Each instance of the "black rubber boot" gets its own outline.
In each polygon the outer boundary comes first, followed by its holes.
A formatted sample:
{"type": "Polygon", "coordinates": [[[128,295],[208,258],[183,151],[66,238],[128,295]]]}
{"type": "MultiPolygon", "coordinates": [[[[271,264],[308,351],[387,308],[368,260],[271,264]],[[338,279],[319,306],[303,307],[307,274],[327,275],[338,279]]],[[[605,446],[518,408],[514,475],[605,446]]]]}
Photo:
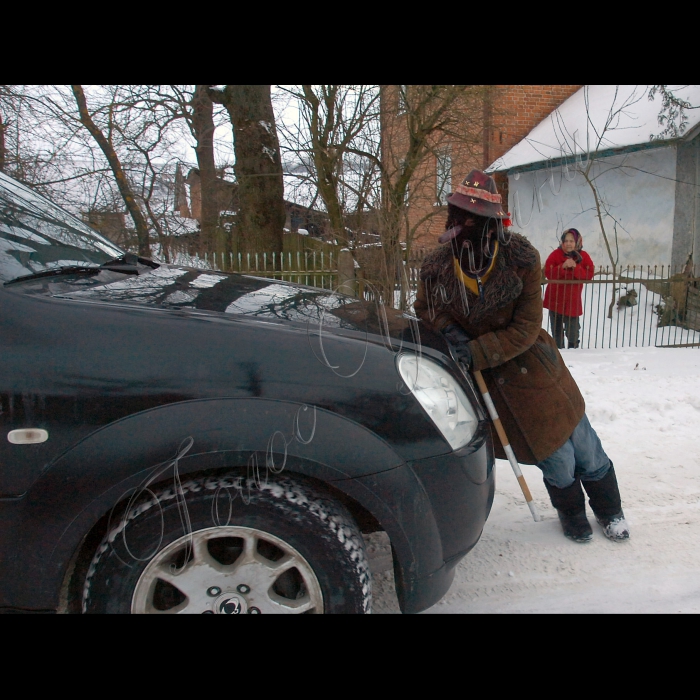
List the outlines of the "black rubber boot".
{"type": "Polygon", "coordinates": [[[561,489],[550,484],[544,478],[544,483],[549,494],[552,504],[556,509],[566,537],[581,543],[592,541],[592,530],[585,513],[585,499],[578,476],[571,486],[561,489]]]}
{"type": "Polygon", "coordinates": [[[603,528],[605,536],[614,541],[621,541],[629,539],[630,533],[621,505],[621,499],[614,468],[611,461],[609,470],[602,480],[582,482],[589,497],[589,502],[598,522],[603,528]]]}

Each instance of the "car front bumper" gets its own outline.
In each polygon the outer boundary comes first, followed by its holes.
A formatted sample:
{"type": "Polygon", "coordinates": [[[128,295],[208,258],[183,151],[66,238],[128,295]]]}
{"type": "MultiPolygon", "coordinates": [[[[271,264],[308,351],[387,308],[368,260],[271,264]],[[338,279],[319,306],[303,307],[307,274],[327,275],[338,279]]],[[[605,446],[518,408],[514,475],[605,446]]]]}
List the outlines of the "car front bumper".
{"type": "Polygon", "coordinates": [[[495,487],[494,454],[487,422],[482,422],[472,442],[467,446],[455,452],[410,462],[403,466],[372,475],[334,483],[371,510],[391,539],[397,595],[403,613],[418,613],[438,602],[448,590],[454,577],[455,566],[478,542],[493,502],[495,487]]]}

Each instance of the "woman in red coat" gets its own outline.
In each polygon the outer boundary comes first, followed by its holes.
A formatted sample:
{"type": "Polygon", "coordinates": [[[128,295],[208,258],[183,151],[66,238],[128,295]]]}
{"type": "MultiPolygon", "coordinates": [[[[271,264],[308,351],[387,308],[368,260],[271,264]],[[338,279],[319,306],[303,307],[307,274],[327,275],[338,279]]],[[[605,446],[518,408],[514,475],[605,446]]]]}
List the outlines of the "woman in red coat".
{"type": "MultiPolygon", "coordinates": [[[[555,284],[547,284],[543,306],[549,310],[551,333],[559,349],[564,347],[564,335],[566,334],[569,349],[579,347],[580,317],[583,313],[582,298],[583,284],[555,284]]],[[[548,280],[589,280],[593,278],[593,263],[590,257],[582,248],[582,237],[577,229],[569,228],[561,235],[561,246],[550,254],[545,264],[545,275],[548,280]]]]}

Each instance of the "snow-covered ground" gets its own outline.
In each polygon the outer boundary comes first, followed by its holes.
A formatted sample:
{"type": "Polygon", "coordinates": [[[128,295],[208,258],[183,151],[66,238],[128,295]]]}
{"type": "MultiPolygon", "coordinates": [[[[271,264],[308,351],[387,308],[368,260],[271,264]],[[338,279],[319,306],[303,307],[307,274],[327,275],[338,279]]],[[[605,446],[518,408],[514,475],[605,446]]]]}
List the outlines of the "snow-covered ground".
{"type": "MultiPolygon", "coordinates": [[[[608,542],[588,509],[595,536],[592,543],[578,544],[565,539],[536,466],[523,465],[523,471],[544,520],[534,523],[508,463],[497,461],[497,494],[480,542],[458,565],[454,582],[445,598],[427,612],[436,613],[683,613],[700,612],[700,348],[645,348],[605,350],[565,350],[561,353],[585,396],[588,415],[616,469],[626,515],[631,529],[631,540],[619,543],[608,542]]],[[[374,613],[399,612],[390,571],[375,574],[374,613]]],[[[372,535],[369,552],[374,569],[386,568],[388,549],[380,535],[372,535]]]]}

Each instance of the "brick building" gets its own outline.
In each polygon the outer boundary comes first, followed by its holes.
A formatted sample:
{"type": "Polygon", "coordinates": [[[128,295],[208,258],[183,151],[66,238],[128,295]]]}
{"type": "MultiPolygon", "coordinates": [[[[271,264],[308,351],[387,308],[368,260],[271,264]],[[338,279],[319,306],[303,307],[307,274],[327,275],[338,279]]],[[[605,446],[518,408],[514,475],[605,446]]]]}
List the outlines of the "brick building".
{"type": "MultiPolygon", "coordinates": [[[[414,230],[412,248],[433,248],[437,243],[437,237],[443,232],[446,214],[446,197],[453,185],[459,183],[472,168],[484,169],[520,141],[541,121],[581,87],[580,85],[496,85],[492,86],[475,86],[474,94],[467,93],[457,101],[452,120],[446,128],[435,134],[432,151],[424,160],[411,180],[407,200],[409,229],[414,230]]],[[[384,158],[390,152],[397,160],[408,142],[406,112],[401,103],[411,92],[411,86],[383,86],[382,98],[385,104],[382,131],[384,158]]],[[[507,178],[501,178],[498,184],[507,203],[507,178]]]]}

